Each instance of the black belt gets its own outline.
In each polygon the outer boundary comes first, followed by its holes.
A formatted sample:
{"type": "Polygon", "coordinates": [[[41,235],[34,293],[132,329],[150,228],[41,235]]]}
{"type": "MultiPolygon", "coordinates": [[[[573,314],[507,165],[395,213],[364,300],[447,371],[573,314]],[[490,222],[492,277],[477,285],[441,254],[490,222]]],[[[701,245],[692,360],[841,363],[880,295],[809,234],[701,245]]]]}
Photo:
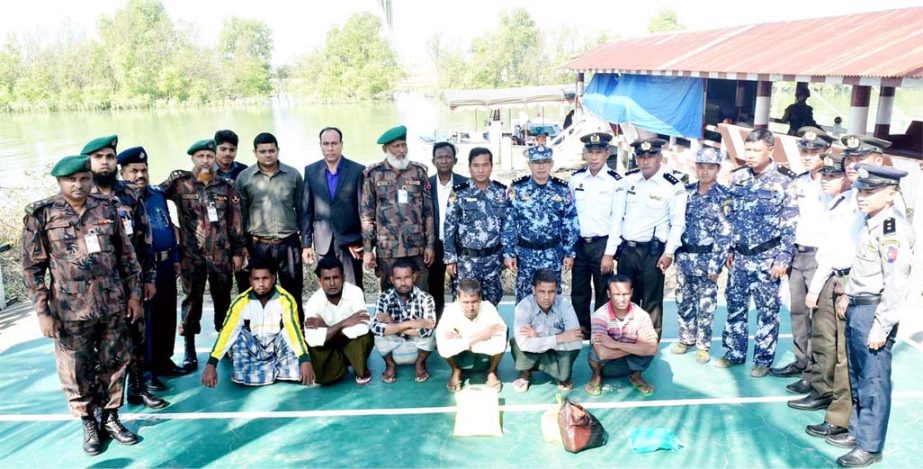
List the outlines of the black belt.
{"type": "Polygon", "coordinates": [[[844,269],[833,269],[832,273],[836,276],[840,277],[847,276],[848,276],[851,270],[851,268],[846,268],[844,269]]]}
{"type": "Polygon", "coordinates": [[[735,246],[735,250],[739,253],[745,255],[756,255],[767,251],[781,244],[781,237],[777,237],[770,240],[760,244],[752,248],[750,248],[739,246],[735,246]]]}
{"type": "Polygon", "coordinates": [[[292,234],[281,238],[267,238],[251,235],[252,241],[258,242],[262,244],[275,245],[283,244],[292,238],[298,235],[296,232],[292,234]]]}
{"type": "Polygon", "coordinates": [[[864,296],[849,296],[849,305],[874,305],[880,303],[881,299],[881,295],[866,295],[864,296]]]}
{"type": "Polygon", "coordinates": [[[645,248],[649,247],[652,243],[656,243],[661,244],[659,240],[655,241],[640,242],[634,241],[624,240],[622,244],[632,248],[645,248]]]}
{"type": "Polygon", "coordinates": [[[608,236],[606,235],[602,235],[604,236],[583,237],[579,238],[577,242],[582,242],[585,244],[590,244],[594,243],[598,241],[607,240],[608,236]]]}
{"type": "Polygon", "coordinates": [[[684,244],[676,251],[679,253],[702,254],[707,253],[711,253],[713,248],[713,244],[705,245],[696,245],[684,244]]]}
{"type": "Polygon", "coordinates": [[[529,241],[519,238],[518,242],[518,246],[523,247],[530,249],[537,250],[543,250],[552,248],[558,246],[561,240],[555,240],[544,243],[537,243],[529,241]]]}
{"type": "Polygon", "coordinates": [[[171,250],[163,250],[165,251],[155,252],[154,255],[154,259],[156,263],[159,263],[171,258],[171,250]]]}
{"type": "Polygon", "coordinates": [[[803,253],[809,253],[816,252],[817,248],[816,247],[806,246],[796,244],[795,246],[798,252],[803,253]]]}
{"type": "Polygon", "coordinates": [[[482,257],[486,257],[498,253],[503,247],[499,244],[490,247],[481,249],[463,248],[458,249],[460,256],[473,257],[477,258],[482,257]]]}

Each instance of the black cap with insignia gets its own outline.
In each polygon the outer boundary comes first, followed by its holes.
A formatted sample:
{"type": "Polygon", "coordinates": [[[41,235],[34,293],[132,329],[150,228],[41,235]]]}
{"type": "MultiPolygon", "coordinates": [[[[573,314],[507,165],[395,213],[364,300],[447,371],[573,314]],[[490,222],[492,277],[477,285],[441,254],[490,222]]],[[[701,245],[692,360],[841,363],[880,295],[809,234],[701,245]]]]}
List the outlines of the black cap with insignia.
{"type": "Polygon", "coordinates": [[[820,170],[821,174],[832,175],[840,175],[845,174],[845,168],[843,164],[844,156],[841,154],[835,154],[829,153],[824,155],[823,160],[823,165],[820,170]]]}
{"type": "Polygon", "coordinates": [[[137,146],[139,147],[134,147],[124,150],[117,155],[117,163],[120,165],[125,165],[135,163],[147,163],[147,154],[143,147],[137,146]]]}
{"type": "Polygon", "coordinates": [[[632,145],[635,156],[637,156],[646,154],[654,156],[660,154],[662,147],[668,142],[665,140],[656,137],[654,138],[649,138],[636,141],[631,144],[632,145]]]}
{"type": "Polygon", "coordinates": [[[584,136],[580,138],[586,149],[591,149],[598,148],[607,149],[610,141],[613,138],[611,134],[600,132],[596,132],[584,136]]]}
{"type": "Polygon", "coordinates": [[[858,175],[858,179],[853,183],[853,187],[857,189],[873,189],[890,185],[899,185],[901,179],[909,174],[905,171],[889,167],[866,164],[856,164],[856,168],[858,175]]]}
{"type": "Polygon", "coordinates": [[[798,143],[798,147],[805,149],[824,149],[829,148],[834,140],[834,138],[819,128],[811,126],[805,126],[798,129],[797,134],[799,138],[798,143]]]}
{"type": "Polygon", "coordinates": [[[846,135],[841,138],[841,142],[844,146],[843,154],[847,157],[852,156],[864,156],[871,153],[882,153],[884,149],[888,148],[891,144],[891,142],[881,139],[873,137],[856,135],[846,135]]]}

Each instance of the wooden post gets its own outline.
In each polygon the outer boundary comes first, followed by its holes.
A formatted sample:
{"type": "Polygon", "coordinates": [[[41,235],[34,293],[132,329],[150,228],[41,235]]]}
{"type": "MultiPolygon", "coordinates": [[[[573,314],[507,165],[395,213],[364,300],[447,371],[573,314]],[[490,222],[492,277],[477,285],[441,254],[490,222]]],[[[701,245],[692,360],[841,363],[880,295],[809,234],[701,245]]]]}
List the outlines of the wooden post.
{"type": "Polygon", "coordinates": [[[771,97],[772,85],[772,81],[759,81],[757,85],[757,96],[755,105],[754,122],[754,128],[768,128],[769,124],[771,97]]]}
{"type": "Polygon", "coordinates": [[[848,134],[865,135],[867,129],[870,98],[870,86],[854,85],[852,91],[851,104],[848,116],[847,130],[848,134]]]}
{"type": "Polygon", "coordinates": [[[887,139],[890,133],[890,128],[895,92],[895,87],[881,86],[879,94],[879,98],[875,125],[874,132],[874,136],[878,138],[887,139]]]}

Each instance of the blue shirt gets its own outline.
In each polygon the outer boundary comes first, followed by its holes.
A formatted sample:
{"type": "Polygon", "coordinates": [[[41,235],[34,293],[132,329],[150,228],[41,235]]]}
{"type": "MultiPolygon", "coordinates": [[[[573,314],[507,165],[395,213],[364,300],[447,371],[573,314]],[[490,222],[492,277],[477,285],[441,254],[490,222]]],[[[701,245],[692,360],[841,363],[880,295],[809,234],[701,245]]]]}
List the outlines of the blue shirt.
{"type": "Polygon", "coordinates": [[[326,177],[330,199],[333,200],[335,195],[338,183],[339,171],[342,161],[342,157],[338,161],[336,169],[336,173],[330,173],[329,168],[325,168],[326,177]]]}
{"type": "Polygon", "coordinates": [[[172,223],[164,195],[162,191],[159,187],[149,186],[143,192],[143,198],[150,222],[150,227],[153,241],[152,242],[153,252],[160,252],[172,249],[176,246],[176,238],[172,223]]]}

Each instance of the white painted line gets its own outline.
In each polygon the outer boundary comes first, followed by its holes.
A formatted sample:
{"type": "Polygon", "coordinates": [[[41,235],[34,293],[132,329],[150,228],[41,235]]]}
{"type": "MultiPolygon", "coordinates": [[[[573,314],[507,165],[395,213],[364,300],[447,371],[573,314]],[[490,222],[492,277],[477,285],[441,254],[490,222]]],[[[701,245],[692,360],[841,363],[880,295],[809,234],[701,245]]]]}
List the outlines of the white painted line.
{"type": "MultiPolygon", "coordinates": [[[[197,412],[126,413],[121,415],[123,420],[208,420],[253,419],[355,417],[392,415],[450,414],[456,411],[455,406],[434,407],[367,409],[310,410],[298,411],[260,411],[238,412],[197,412]]],[[[774,396],[659,400],[603,402],[584,402],[580,404],[589,409],[626,409],[637,408],[759,404],[787,402],[795,397],[794,396],[774,396]]],[[[2,414],[0,418],[0,422],[50,422],[75,420],[78,418],[65,414],[2,414]]],[[[554,408],[557,404],[515,404],[500,406],[500,410],[506,412],[539,412],[554,408]]],[[[923,391],[893,393],[893,399],[901,399],[918,400],[923,399],[923,391]]]]}

